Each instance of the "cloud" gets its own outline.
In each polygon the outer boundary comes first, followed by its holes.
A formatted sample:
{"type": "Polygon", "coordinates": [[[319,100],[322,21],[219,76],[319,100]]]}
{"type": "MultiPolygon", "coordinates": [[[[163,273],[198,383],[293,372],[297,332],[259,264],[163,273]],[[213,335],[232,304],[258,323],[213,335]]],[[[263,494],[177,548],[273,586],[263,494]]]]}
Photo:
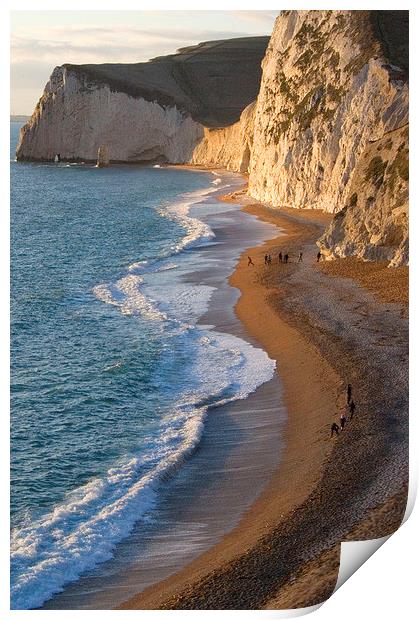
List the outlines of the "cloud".
{"type": "Polygon", "coordinates": [[[272,26],[273,22],[279,14],[280,12],[279,10],[273,11],[262,10],[258,11],[232,11],[232,14],[241,19],[251,22],[262,23],[266,23],[268,27],[272,26]]]}
{"type": "Polygon", "coordinates": [[[67,63],[134,62],[146,61],[157,55],[173,53],[180,47],[197,43],[202,41],[229,38],[240,36],[246,36],[246,32],[235,32],[220,30],[202,30],[192,33],[186,30],[168,29],[157,32],[136,28],[117,28],[113,29],[105,28],[73,28],[67,29],[55,28],[49,30],[49,38],[33,38],[22,36],[13,36],[11,44],[11,57],[12,63],[31,61],[35,58],[40,62],[50,60],[53,65],[67,63]]]}
{"type": "Polygon", "coordinates": [[[94,21],[82,23],[76,11],[68,17],[59,15],[47,14],[41,20],[21,19],[14,18],[11,45],[12,102],[19,102],[19,114],[24,108],[28,113],[32,110],[50,74],[55,66],[67,63],[77,64],[114,62],[129,63],[146,61],[154,57],[173,53],[179,48],[206,41],[270,33],[277,11],[203,11],[138,12],[133,14],[131,22],[127,20],[128,12],[115,13],[115,24],[107,11],[87,16],[94,21]],[[67,24],[66,19],[73,21],[67,24]]]}

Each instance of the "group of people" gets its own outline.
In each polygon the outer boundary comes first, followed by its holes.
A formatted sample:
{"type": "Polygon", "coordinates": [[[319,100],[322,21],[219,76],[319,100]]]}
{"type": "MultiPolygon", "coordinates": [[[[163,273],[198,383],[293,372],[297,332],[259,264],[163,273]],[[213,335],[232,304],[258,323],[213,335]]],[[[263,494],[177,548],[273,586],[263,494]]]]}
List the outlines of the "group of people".
{"type": "Polygon", "coordinates": [[[281,251],[280,251],[278,255],[278,262],[281,263],[288,263],[289,257],[288,253],[284,253],[284,256],[281,251]]]}
{"type": "MultiPolygon", "coordinates": [[[[289,263],[289,256],[288,252],[283,254],[281,250],[278,255],[278,259],[279,263],[289,263]]],[[[272,262],[272,256],[269,254],[265,254],[264,259],[264,264],[269,266],[272,262]]],[[[323,257],[324,259],[323,255],[319,250],[316,256],[318,263],[323,257]]],[[[302,262],[303,258],[303,252],[299,250],[298,258],[298,262],[302,262]]],[[[248,256],[248,266],[254,266],[251,256],[248,256]]]]}
{"type": "Polygon", "coordinates": [[[354,401],[352,397],[352,385],[348,383],[347,390],[347,403],[346,410],[340,414],[340,426],[335,422],[332,423],[331,428],[331,438],[334,434],[338,436],[340,432],[343,431],[347,422],[347,411],[349,414],[349,418],[351,421],[355,413],[356,406],[354,401]]]}
{"type": "MultiPolygon", "coordinates": [[[[281,254],[283,253],[279,251],[278,258],[278,262],[281,263],[288,263],[289,259],[289,257],[288,253],[281,254]]],[[[272,256],[269,254],[265,254],[264,261],[265,265],[270,265],[272,262],[272,256]]],[[[302,253],[300,252],[301,257],[302,257],[302,253]]]]}
{"type": "MultiPolygon", "coordinates": [[[[281,263],[288,263],[289,261],[289,256],[288,252],[287,252],[283,254],[281,250],[278,255],[278,262],[281,263]]],[[[269,266],[272,262],[272,256],[269,254],[265,254],[264,259],[264,264],[269,266]]],[[[296,262],[302,262],[303,257],[303,253],[301,250],[298,255],[298,261],[296,262]]],[[[254,266],[253,260],[249,255],[248,258],[248,266],[254,266]]]]}
{"type": "MultiPolygon", "coordinates": [[[[352,397],[352,384],[347,384],[347,402],[345,410],[340,414],[340,426],[335,422],[332,423],[331,428],[331,438],[334,435],[339,435],[343,431],[348,420],[347,414],[351,421],[355,413],[356,407],[355,403],[352,397]]],[[[288,263],[289,259],[287,251],[284,255],[281,250],[278,255],[279,263],[288,263]]],[[[272,262],[272,258],[270,254],[265,254],[264,259],[265,265],[270,265],[272,262]]],[[[252,258],[248,255],[248,266],[254,265],[252,258]]],[[[301,250],[298,256],[298,262],[302,262],[303,254],[301,250]]],[[[317,262],[319,262],[322,257],[320,250],[317,254],[317,262]]]]}

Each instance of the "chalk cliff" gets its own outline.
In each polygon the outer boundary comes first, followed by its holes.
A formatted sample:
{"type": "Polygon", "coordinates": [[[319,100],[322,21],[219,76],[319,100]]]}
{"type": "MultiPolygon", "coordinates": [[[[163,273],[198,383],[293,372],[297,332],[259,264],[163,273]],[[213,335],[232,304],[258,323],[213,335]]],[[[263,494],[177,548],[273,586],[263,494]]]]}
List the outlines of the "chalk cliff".
{"type": "Polygon", "coordinates": [[[55,154],[60,154],[62,160],[95,160],[100,146],[108,146],[110,161],[126,162],[159,160],[175,163],[189,162],[194,147],[204,135],[204,127],[223,127],[237,121],[245,107],[256,98],[260,86],[261,64],[269,37],[249,37],[203,43],[179,50],[177,54],[157,58],[147,63],[91,65],[65,65],[55,68],[30,120],[23,128],[17,151],[17,160],[53,160],[55,154]]]}
{"type": "Polygon", "coordinates": [[[348,186],[347,197],[344,206],[335,216],[330,226],[319,240],[318,245],[326,258],[356,256],[367,260],[388,259],[391,267],[408,264],[408,129],[406,126],[387,133],[381,138],[368,144],[357,161],[348,186]]]}
{"type": "Polygon", "coordinates": [[[17,159],[52,159],[57,152],[65,159],[95,160],[99,145],[108,147],[110,161],[146,161],[189,162],[249,173],[249,195],[275,207],[318,208],[335,214],[332,224],[317,243],[327,259],[352,255],[368,260],[385,259],[395,266],[408,263],[408,13],[404,11],[281,11],[270,39],[260,37],[207,43],[180,50],[178,54],[135,65],[66,65],[56,68],[30,121],[23,129],[17,159]]]}
{"type": "Polygon", "coordinates": [[[243,112],[238,122],[225,128],[219,129],[204,129],[204,136],[194,150],[191,159],[191,163],[198,164],[214,167],[219,166],[233,171],[244,172],[248,172],[253,142],[255,103],[251,103],[243,112]]]}
{"type": "Polygon", "coordinates": [[[277,19],[264,61],[260,92],[251,117],[247,116],[231,127],[218,131],[208,131],[192,156],[194,161],[211,165],[218,163],[232,169],[249,171],[249,195],[276,207],[315,208],[338,214],[318,244],[326,258],[353,255],[366,259],[389,259],[393,266],[407,263],[408,213],[407,209],[408,191],[408,20],[406,11],[283,11],[277,19]]]}
{"type": "Polygon", "coordinates": [[[278,17],[263,65],[263,77],[256,108],[252,155],[250,161],[249,191],[252,196],[276,206],[287,206],[299,208],[320,208],[339,215],[318,244],[328,257],[354,255],[369,259],[388,258],[395,264],[406,261],[406,252],[399,247],[407,233],[407,131],[398,139],[393,133],[408,124],[407,47],[407,12],[384,11],[290,11],[278,17]],[[390,144],[393,135],[393,146],[382,154],[382,164],[377,163],[381,157],[377,151],[379,144],[390,144]],[[375,175],[374,167],[384,168],[375,175]]]}

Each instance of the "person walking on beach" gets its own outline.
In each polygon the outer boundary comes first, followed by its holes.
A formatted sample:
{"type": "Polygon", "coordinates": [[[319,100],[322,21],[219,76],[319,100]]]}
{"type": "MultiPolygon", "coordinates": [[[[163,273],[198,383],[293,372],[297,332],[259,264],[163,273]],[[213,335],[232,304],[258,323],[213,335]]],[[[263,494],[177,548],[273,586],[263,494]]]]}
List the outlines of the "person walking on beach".
{"type": "Polygon", "coordinates": [[[333,434],[339,435],[339,426],[334,422],[331,426],[331,437],[333,437],[333,434]]]}
{"type": "Polygon", "coordinates": [[[254,264],[251,257],[249,255],[248,257],[248,266],[252,265],[253,267],[254,265],[254,264]]]}
{"type": "Polygon", "coordinates": [[[356,406],[353,400],[351,400],[349,404],[350,418],[351,421],[353,417],[355,412],[356,406]]]}
{"type": "Polygon", "coordinates": [[[264,261],[265,265],[269,264],[268,263],[268,256],[269,255],[265,254],[264,261]]]}
{"type": "Polygon", "coordinates": [[[321,252],[319,251],[317,254],[317,262],[319,262],[322,256],[321,252]]]}
{"type": "Polygon", "coordinates": [[[283,260],[282,253],[283,252],[279,252],[278,258],[280,263],[282,263],[282,258],[283,260]]]}
{"type": "Polygon", "coordinates": [[[303,254],[301,250],[299,253],[298,262],[302,262],[302,260],[303,254]]]}
{"type": "Polygon", "coordinates": [[[284,256],[284,262],[287,263],[288,263],[289,256],[287,252],[284,256]]]}
{"type": "Polygon", "coordinates": [[[346,414],[343,412],[340,417],[340,426],[342,431],[343,431],[346,423],[346,414]]]}
{"type": "Polygon", "coordinates": [[[353,385],[349,384],[347,386],[347,403],[349,404],[352,399],[352,386],[353,385]]]}
{"type": "Polygon", "coordinates": [[[270,265],[272,261],[272,258],[270,254],[268,256],[268,264],[270,265]]]}

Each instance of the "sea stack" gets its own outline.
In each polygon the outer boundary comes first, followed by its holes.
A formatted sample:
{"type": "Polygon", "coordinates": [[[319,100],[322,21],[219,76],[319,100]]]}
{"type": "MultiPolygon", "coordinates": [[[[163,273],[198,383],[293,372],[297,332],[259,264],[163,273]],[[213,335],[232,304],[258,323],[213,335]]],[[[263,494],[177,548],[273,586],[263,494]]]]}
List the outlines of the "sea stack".
{"type": "Polygon", "coordinates": [[[109,149],[107,145],[101,145],[98,150],[97,159],[97,167],[102,168],[100,167],[105,167],[109,166],[109,149]]]}

